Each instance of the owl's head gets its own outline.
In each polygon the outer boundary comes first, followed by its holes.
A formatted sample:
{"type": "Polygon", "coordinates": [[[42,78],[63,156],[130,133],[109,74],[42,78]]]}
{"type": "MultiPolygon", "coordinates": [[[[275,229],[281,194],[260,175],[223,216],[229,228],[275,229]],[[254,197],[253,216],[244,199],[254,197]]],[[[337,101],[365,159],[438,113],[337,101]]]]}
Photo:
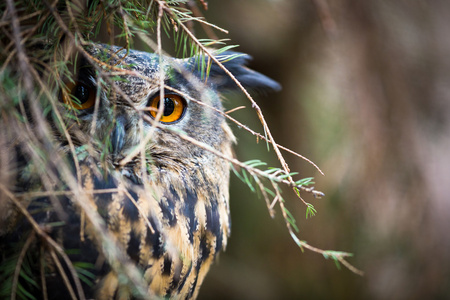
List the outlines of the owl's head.
{"type": "MultiPolygon", "coordinates": [[[[98,45],[87,50],[90,55],[81,59],[73,78],[65,80],[65,87],[61,90],[60,98],[66,109],[74,118],[69,126],[72,141],[76,147],[93,146],[92,150],[109,165],[113,165],[117,169],[134,169],[143,156],[138,154],[143,151],[152,164],[162,167],[182,168],[185,162],[210,158],[201,145],[206,145],[223,152],[227,152],[233,136],[225,121],[220,93],[239,89],[237,83],[219,66],[206,57],[193,57],[186,59],[176,59],[134,50],[128,51],[116,46],[98,45]]],[[[266,76],[244,67],[250,58],[248,55],[228,51],[215,56],[246,89],[263,91],[280,90],[279,84],[266,76]]]]}

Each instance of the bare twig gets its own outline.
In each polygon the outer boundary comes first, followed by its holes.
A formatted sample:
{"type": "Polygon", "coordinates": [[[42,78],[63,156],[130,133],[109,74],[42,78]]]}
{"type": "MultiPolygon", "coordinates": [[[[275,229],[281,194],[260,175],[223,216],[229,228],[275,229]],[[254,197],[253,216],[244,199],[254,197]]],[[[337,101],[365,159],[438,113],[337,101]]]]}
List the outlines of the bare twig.
{"type": "Polygon", "coordinates": [[[50,251],[49,251],[53,261],[57,268],[69,293],[70,297],[74,300],[77,300],[77,298],[70,283],[69,279],[57,256],[54,250],[55,249],[50,249],[50,251]]]}
{"type": "Polygon", "coordinates": [[[46,283],[45,274],[45,264],[44,251],[44,247],[45,246],[41,245],[40,250],[40,270],[41,282],[43,299],[46,300],[48,300],[48,296],[46,283]]]}

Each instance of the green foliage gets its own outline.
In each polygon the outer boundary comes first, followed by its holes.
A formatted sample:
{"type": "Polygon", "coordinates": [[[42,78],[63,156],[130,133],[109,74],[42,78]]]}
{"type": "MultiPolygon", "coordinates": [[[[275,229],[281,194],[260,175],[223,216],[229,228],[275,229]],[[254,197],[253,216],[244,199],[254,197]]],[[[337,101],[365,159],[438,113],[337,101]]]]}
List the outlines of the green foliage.
{"type": "MultiPolygon", "coordinates": [[[[38,263],[29,250],[26,254],[21,262],[17,280],[16,292],[19,299],[36,299],[33,295],[33,291],[39,290],[40,286],[38,280],[33,272],[34,269],[37,268],[38,263]]],[[[19,263],[19,259],[23,243],[16,243],[15,248],[17,249],[14,254],[9,252],[9,254],[0,267],[0,299],[6,299],[10,297],[13,287],[13,282],[15,279],[15,273],[17,270],[17,264],[19,263]]],[[[6,256],[7,253],[1,253],[6,256]]]]}
{"type": "Polygon", "coordinates": [[[295,218],[294,217],[289,211],[286,207],[283,207],[283,211],[284,211],[287,217],[288,218],[286,218],[291,227],[298,233],[299,231],[298,227],[297,227],[295,218]]]}
{"type": "Polygon", "coordinates": [[[83,262],[73,262],[73,265],[76,271],[78,276],[82,282],[86,283],[90,287],[94,285],[94,281],[96,277],[96,275],[90,271],[88,270],[93,270],[95,269],[95,265],[89,263],[83,262]]]}
{"type": "MultiPolygon", "coordinates": [[[[238,172],[232,163],[231,168],[236,176],[249,187],[252,192],[258,192],[260,187],[262,193],[268,194],[275,199],[278,195],[278,201],[284,202],[284,200],[281,196],[280,190],[278,186],[279,183],[287,183],[286,179],[287,179],[299,174],[296,172],[285,173],[283,169],[279,168],[269,167],[264,171],[256,168],[268,165],[260,160],[251,160],[243,163],[243,168],[238,172]],[[263,185],[259,177],[262,177],[268,180],[274,190],[272,190],[268,187],[263,185]]],[[[310,185],[314,184],[312,177],[308,177],[293,182],[293,187],[298,195],[300,196],[300,189],[310,185]]],[[[317,212],[313,205],[310,203],[304,202],[307,207],[306,212],[306,220],[309,217],[313,217],[317,212]]],[[[288,222],[298,231],[295,219],[289,211],[285,207],[284,209],[288,217],[288,222]]]]}
{"type": "Polygon", "coordinates": [[[306,219],[308,219],[308,217],[312,217],[315,216],[316,212],[317,212],[313,205],[309,203],[307,203],[306,215],[306,219]]]}
{"type": "Polygon", "coordinates": [[[270,167],[263,171],[257,167],[265,167],[266,163],[256,160],[252,160],[239,164],[241,168],[240,173],[232,163],[231,167],[235,175],[250,188],[251,192],[256,192],[260,191],[264,197],[270,213],[274,216],[273,208],[275,204],[279,205],[288,230],[294,242],[298,245],[303,253],[305,247],[314,252],[322,254],[326,259],[330,258],[334,261],[337,268],[340,269],[340,262],[353,272],[359,274],[363,273],[356,269],[345,260],[346,256],[351,258],[352,254],[344,252],[329,250],[324,250],[311,246],[305,241],[300,240],[297,235],[299,231],[296,219],[291,212],[287,209],[279,187],[280,183],[286,184],[291,187],[306,206],[306,219],[314,216],[318,212],[313,205],[303,200],[299,191],[305,191],[311,193],[316,197],[321,197],[323,193],[316,191],[312,188],[307,188],[307,186],[314,184],[312,177],[302,179],[295,181],[291,177],[299,174],[296,172],[285,173],[284,169],[270,167]],[[263,184],[260,178],[264,179],[270,183],[272,189],[263,184]],[[267,196],[273,197],[272,202],[267,196]]]}

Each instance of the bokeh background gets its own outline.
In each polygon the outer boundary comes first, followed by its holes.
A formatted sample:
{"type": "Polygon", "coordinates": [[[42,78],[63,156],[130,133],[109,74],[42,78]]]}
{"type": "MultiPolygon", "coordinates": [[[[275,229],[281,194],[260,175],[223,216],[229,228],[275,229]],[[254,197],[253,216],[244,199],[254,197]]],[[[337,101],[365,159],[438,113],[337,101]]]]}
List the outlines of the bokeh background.
{"type": "MultiPolygon", "coordinates": [[[[309,164],[289,154],[285,155],[292,171],[299,171],[301,177],[315,176],[316,188],[327,195],[319,201],[305,194],[306,200],[313,203],[319,212],[314,218],[305,220],[305,207],[288,189],[284,193],[290,210],[296,216],[300,229],[300,238],[320,248],[347,251],[355,254],[349,261],[366,273],[362,278],[343,268],[339,271],[333,262],[311,252],[302,253],[290,237],[279,212],[275,219],[271,219],[264,202],[234,177],[231,190],[232,235],[226,252],[222,254],[201,288],[199,299],[450,299],[450,33],[450,1],[332,0],[208,0],[209,8],[204,14],[209,21],[228,30],[228,35],[217,33],[222,38],[231,38],[231,43],[241,45],[237,50],[251,54],[254,58],[251,67],[272,77],[283,85],[283,92],[264,95],[257,98],[276,141],[308,157],[318,164],[325,174],[321,175],[309,164]]],[[[267,152],[265,143],[256,144],[256,139],[245,131],[233,126],[240,142],[235,151],[239,160],[260,159],[273,166],[279,166],[273,152],[267,152]]],[[[261,132],[256,115],[245,97],[234,96],[227,105],[231,108],[245,104],[246,108],[232,115],[261,132]]]]}

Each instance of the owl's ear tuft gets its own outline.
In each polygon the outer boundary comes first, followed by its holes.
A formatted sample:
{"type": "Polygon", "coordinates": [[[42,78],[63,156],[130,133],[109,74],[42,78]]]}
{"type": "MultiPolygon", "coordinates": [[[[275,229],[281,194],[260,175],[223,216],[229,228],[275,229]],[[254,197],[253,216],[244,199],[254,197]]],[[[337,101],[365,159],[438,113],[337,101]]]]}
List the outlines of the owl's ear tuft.
{"type": "MultiPolygon", "coordinates": [[[[250,69],[246,66],[251,59],[252,59],[250,55],[232,51],[227,51],[215,56],[224,66],[227,70],[231,72],[236,79],[247,89],[258,92],[275,92],[281,90],[281,85],[272,79],[260,73],[250,69]]],[[[211,65],[206,82],[220,92],[235,91],[239,89],[239,88],[235,81],[217,64],[213,62],[211,65]]],[[[204,76],[198,67],[198,59],[197,61],[195,70],[195,74],[200,78],[204,76]]]]}

